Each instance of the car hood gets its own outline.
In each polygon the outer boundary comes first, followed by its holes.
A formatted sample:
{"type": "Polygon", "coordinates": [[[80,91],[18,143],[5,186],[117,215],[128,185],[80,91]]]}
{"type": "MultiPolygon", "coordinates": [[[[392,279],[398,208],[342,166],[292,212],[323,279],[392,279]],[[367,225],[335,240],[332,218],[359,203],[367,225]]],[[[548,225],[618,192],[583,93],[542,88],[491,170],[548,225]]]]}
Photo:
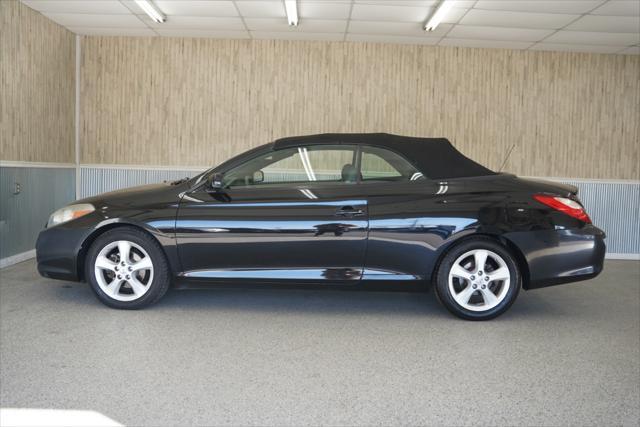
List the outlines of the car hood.
{"type": "Polygon", "coordinates": [[[137,207],[141,208],[150,207],[160,204],[165,205],[172,202],[177,203],[180,198],[180,194],[189,187],[186,183],[175,185],[168,183],[142,185],[104,193],[76,201],[75,203],[91,203],[97,208],[104,206],[137,207]]]}

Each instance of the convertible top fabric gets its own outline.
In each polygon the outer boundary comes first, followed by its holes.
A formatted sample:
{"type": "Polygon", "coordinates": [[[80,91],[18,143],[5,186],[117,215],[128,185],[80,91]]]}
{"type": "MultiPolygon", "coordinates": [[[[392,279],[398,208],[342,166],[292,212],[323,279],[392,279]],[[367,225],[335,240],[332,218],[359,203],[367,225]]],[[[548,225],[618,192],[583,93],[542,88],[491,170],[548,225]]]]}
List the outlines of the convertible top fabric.
{"type": "Polygon", "coordinates": [[[461,153],[445,138],[428,138],[408,137],[383,133],[365,133],[361,134],[325,134],[291,137],[275,140],[272,146],[276,150],[304,145],[327,144],[364,144],[386,148],[401,154],[410,161],[427,177],[433,179],[442,179],[477,176],[494,175],[494,172],[468,158],[461,153]]]}

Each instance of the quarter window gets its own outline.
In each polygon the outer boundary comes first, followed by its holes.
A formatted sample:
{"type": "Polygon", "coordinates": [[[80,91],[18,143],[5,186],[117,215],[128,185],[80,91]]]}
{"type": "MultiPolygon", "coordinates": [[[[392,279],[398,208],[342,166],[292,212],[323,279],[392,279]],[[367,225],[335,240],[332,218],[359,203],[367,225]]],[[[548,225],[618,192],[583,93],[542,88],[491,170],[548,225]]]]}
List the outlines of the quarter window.
{"type": "Polygon", "coordinates": [[[232,187],[287,183],[326,182],[343,182],[348,183],[357,181],[357,170],[355,166],[356,150],[354,146],[340,145],[321,145],[317,146],[298,147],[273,151],[250,160],[226,173],[224,179],[224,185],[232,187]]]}
{"type": "Polygon", "coordinates": [[[376,147],[363,147],[361,163],[361,172],[363,181],[412,181],[424,179],[423,174],[418,171],[414,166],[401,156],[391,151],[376,147]]]}

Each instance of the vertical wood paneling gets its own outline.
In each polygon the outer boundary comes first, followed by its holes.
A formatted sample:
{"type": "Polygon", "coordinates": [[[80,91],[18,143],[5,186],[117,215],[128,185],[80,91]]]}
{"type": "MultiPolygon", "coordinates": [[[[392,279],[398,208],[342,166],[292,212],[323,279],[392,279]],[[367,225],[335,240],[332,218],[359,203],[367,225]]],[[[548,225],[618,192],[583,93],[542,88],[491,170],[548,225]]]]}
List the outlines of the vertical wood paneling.
{"type": "Polygon", "coordinates": [[[1,160],[60,162],[74,162],[74,104],[75,100],[74,79],[75,46],[73,34],[40,14],[14,0],[1,0],[0,5],[0,156],[1,160]]]}
{"type": "Polygon", "coordinates": [[[522,175],[637,179],[640,138],[640,56],[610,55],[352,43],[277,41],[248,41],[172,38],[84,37],[83,46],[81,104],[83,163],[190,165],[216,164],[236,153],[283,136],[325,132],[371,132],[380,131],[419,136],[446,136],[466,154],[492,168],[498,168],[512,144],[517,144],[505,169],[522,175]]]}

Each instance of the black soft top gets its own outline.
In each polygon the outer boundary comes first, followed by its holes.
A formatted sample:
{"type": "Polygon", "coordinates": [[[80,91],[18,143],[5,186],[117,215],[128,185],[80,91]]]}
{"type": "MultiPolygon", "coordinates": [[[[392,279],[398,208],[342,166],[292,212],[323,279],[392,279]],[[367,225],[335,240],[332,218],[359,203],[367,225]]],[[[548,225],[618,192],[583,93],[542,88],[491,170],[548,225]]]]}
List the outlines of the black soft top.
{"type": "Polygon", "coordinates": [[[273,142],[273,149],[277,150],[304,145],[329,144],[363,144],[390,149],[402,155],[411,162],[427,177],[433,179],[439,179],[491,175],[495,173],[463,155],[445,138],[427,138],[409,137],[383,133],[337,134],[322,134],[282,138],[273,142]]]}

